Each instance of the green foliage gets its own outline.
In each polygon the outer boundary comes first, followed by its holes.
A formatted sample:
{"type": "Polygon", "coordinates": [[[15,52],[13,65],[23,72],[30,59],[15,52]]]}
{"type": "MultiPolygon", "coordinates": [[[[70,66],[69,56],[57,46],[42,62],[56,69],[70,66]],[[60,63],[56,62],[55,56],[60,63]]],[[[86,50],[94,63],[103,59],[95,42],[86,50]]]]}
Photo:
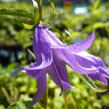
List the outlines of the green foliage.
{"type": "Polygon", "coordinates": [[[32,19],[33,18],[32,14],[31,14],[26,11],[18,9],[9,9],[11,8],[5,9],[7,8],[3,9],[4,8],[0,9],[0,15],[5,15],[18,16],[30,18],[32,19]]]}
{"type": "Polygon", "coordinates": [[[22,102],[18,102],[16,103],[15,103],[9,106],[7,109],[34,109],[32,107],[28,106],[28,104],[29,102],[26,103],[22,102]]]}

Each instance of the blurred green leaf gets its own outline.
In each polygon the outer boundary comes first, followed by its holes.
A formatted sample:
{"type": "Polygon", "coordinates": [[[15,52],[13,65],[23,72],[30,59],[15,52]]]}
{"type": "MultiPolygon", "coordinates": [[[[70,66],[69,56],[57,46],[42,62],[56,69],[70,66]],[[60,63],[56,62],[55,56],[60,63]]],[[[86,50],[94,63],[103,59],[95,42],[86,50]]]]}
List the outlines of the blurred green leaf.
{"type": "Polygon", "coordinates": [[[38,5],[36,1],[37,0],[32,0],[33,5],[34,7],[33,11],[34,15],[34,21],[35,25],[34,23],[35,26],[38,22],[39,18],[38,5]]]}
{"type": "Polygon", "coordinates": [[[54,2],[53,1],[55,0],[51,0],[50,2],[50,6],[52,10],[52,11],[50,15],[50,19],[49,17],[48,22],[52,22],[53,23],[56,16],[55,10],[56,12],[54,2]]]}
{"type": "Polygon", "coordinates": [[[96,22],[93,26],[94,29],[105,27],[105,23],[100,22],[96,22]]]}
{"type": "Polygon", "coordinates": [[[95,0],[94,4],[93,5],[94,8],[96,9],[99,5],[101,0],[95,0]]]}
{"type": "Polygon", "coordinates": [[[17,102],[13,104],[8,107],[7,109],[33,109],[33,107],[31,107],[27,104],[29,104],[29,102],[17,102]]]}
{"type": "Polygon", "coordinates": [[[13,22],[11,23],[13,23],[19,26],[23,27],[23,23],[19,20],[16,18],[11,19],[9,20],[13,22]]]}
{"type": "Polygon", "coordinates": [[[16,9],[11,8],[8,8],[4,9],[0,9],[0,15],[8,15],[17,16],[26,17],[32,19],[33,19],[33,15],[24,10],[16,9]]]}
{"type": "Polygon", "coordinates": [[[33,29],[34,25],[30,25],[25,23],[23,23],[23,27],[26,29],[33,29]]]}
{"type": "Polygon", "coordinates": [[[6,108],[2,105],[0,105],[0,109],[4,109],[6,108]]]}
{"type": "Polygon", "coordinates": [[[25,29],[33,29],[34,25],[30,25],[22,22],[23,21],[18,20],[18,18],[14,18],[9,20],[13,22],[11,23],[13,23],[19,26],[24,28],[25,29]]]}

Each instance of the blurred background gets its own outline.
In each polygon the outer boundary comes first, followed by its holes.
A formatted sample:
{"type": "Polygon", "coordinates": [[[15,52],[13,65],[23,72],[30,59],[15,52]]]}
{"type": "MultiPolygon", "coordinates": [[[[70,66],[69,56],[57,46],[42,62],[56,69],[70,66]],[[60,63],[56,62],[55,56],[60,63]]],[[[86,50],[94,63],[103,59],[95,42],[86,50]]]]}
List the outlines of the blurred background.
{"type": "MultiPolygon", "coordinates": [[[[44,101],[42,100],[36,104],[32,107],[27,106],[33,98],[33,97],[36,92],[37,88],[37,84],[36,80],[26,75],[26,72],[24,72],[19,69],[19,65],[29,65],[35,59],[31,55],[28,50],[32,50],[32,44],[33,30],[29,29],[29,25],[31,25],[34,23],[33,18],[33,8],[31,0],[0,0],[0,109],[43,109],[44,105],[44,101]],[[13,8],[17,9],[17,11],[12,11],[13,8]],[[24,9],[26,11],[20,11],[24,9]]],[[[87,37],[95,30],[96,34],[95,40],[93,44],[89,50],[88,48],[88,52],[100,57],[104,60],[105,64],[109,67],[109,0],[81,0],[77,2],[63,2],[60,0],[55,0],[54,5],[56,6],[54,13],[51,4],[47,0],[43,0],[44,7],[43,8],[43,20],[46,25],[48,23],[52,25],[51,29],[60,39],[63,43],[67,44],[71,44],[76,43],[81,41],[87,37]]],[[[93,90],[82,81],[80,77],[67,66],[69,77],[70,84],[76,87],[76,88],[69,91],[61,96],[59,96],[61,90],[54,84],[52,80],[48,76],[48,109],[109,109],[109,91],[99,93],[93,90]]],[[[109,89],[109,86],[103,86],[100,82],[93,80],[100,87],[109,89]]]]}

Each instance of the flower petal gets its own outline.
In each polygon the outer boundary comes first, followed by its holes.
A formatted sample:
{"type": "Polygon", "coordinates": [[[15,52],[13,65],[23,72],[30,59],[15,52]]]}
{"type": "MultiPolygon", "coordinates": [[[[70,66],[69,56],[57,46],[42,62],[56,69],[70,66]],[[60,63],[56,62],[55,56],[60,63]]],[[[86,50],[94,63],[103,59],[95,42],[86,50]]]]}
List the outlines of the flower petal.
{"type": "Polygon", "coordinates": [[[109,76],[109,70],[105,65],[103,62],[103,60],[99,57],[97,57],[88,53],[84,51],[85,52],[73,53],[81,66],[86,67],[87,67],[87,68],[92,66],[93,67],[99,68],[98,69],[99,73],[101,73],[107,76],[108,78],[109,76]]]}
{"type": "Polygon", "coordinates": [[[63,88],[64,93],[65,92],[72,88],[76,88],[72,86],[67,83],[68,82],[62,81],[62,83],[64,87],[63,88]]]}
{"type": "Polygon", "coordinates": [[[96,72],[98,69],[98,68],[90,66],[89,68],[88,66],[88,68],[80,65],[74,54],[69,52],[65,50],[59,49],[61,50],[56,50],[55,48],[54,52],[59,55],[56,55],[59,57],[57,58],[61,58],[59,59],[65,62],[65,63],[71,66],[73,70],[81,74],[88,74],[96,72]]]}
{"type": "MultiPolygon", "coordinates": [[[[58,86],[61,87],[62,91],[66,91],[69,90],[70,88],[74,88],[74,87],[72,87],[71,85],[69,85],[69,83],[68,83],[68,78],[66,77],[66,80],[65,77],[63,78],[63,76],[62,75],[60,75],[59,69],[56,66],[55,63],[54,63],[49,67],[48,73],[52,79],[58,86]],[[64,80],[65,80],[65,81],[64,80]],[[67,81],[66,81],[67,80],[67,81]]],[[[63,75],[65,72],[63,72],[63,75]]]]}
{"type": "Polygon", "coordinates": [[[64,47],[65,45],[60,41],[58,37],[56,37],[56,35],[52,32],[50,30],[46,29],[46,33],[48,34],[50,42],[51,42],[53,48],[55,48],[64,47]]]}
{"type": "Polygon", "coordinates": [[[51,43],[52,48],[65,49],[72,52],[78,52],[88,49],[91,45],[94,39],[95,32],[94,32],[89,36],[91,37],[89,37],[83,41],[79,43],[71,45],[64,45],[55,35],[55,34],[50,31],[51,30],[46,29],[46,33],[49,35],[49,39],[51,43]]]}
{"type": "Polygon", "coordinates": [[[68,75],[67,70],[65,64],[66,63],[63,63],[59,58],[58,60],[58,55],[57,57],[54,53],[53,55],[54,59],[54,62],[59,74],[63,81],[68,82],[66,83],[70,82],[68,80],[68,75]]]}
{"type": "Polygon", "coordinates": [[[91,74],[88,74],[89,77],[97,80],[101,82],[102,84],[107,85],[108,85],[108,82],[104,75],[103,75],[99,73],[95,73],[91,74]]]}
{"type": "Polygon", "coordinates": [[[79,43],[67,46],[66,49],[71,51],[74,52],[78,52],[88,49],[91,45],[94,40],[95,32],[94,32],[90,35],[91,36],[79,43]]]}
{"type": "Polygon", "coordinates": [[[100,66],[104,68],[106,68],[105,64],[104,64],[102,59],[99,57],[97,57],[93,55],[88,53],[88,52],[83,51],[78,53],[73,53],[76,57],[78,60],[79,62],[79,59],[82,63],[82,60],[89,60],[91,63],[88,64],[93,64],[94,65],[95,63],[95,66],[100,66]]]}
{"type": "Polygon", "coordinates": [[[99,57],[97,57],[86,52],[79,52],[81,53],[76,53],[74,54],[80,65],[87,68],[93,66],[91,67],[96,67],[97,68],[96,72],[92,73],[93,74],[88,74],[90,78],[94,78],[98,80],[104,84],[107,85],[107,81],[106,78],[109,78],[109,72],[108,67],[107,69],[103,62],[101,58],[99,57]]]}
{"type": "Polygon", "coordinates": [[[41,72],[41,74],[40,72],[37,78],[38,84],[38,89],[35,95],[33,100],[30,105],[32,105],[39,101],[43,95],[46,89],[46,73],[45,72],[41,72]]]}
{"type": "Polygon", "coordinates": [[[41,53],[40,49],[39,44],[40,37],[39,36],[38,29],[36,27],[35,31],[32,43],[33,43],[33,51],[35,55],[36,59],[37,57],[37,61],[40,65],[41,61],[41,53]]]}
{"type": "Polygon", "coordinates": [[[78,53],[73,53],[73,54],[80,65],[87,68],[94,67],[99,67],[97,65],[96,58],[92,57],[94,56],[86,52],[80,52],[78,53]]]}
{"type": "Polygon", "coordinates": [[[107,78],[109,78],[109,69],[107,68],[99,67],[99,73],[103,73],[101,74],[103,75],[107,78]]]}
{"type": "Polygon", "coordinates": [[[37,55],[36,59],[37,57],[37,62],[36,60],[37,65],[33,67],[28,68],[26,67],[22,67],[22,69],[30,71],[43,69],[49,66],[53,61],[52,51],[51,46],[48,39],[44,36],[46,36],[45,31],[46,30],[40,29],[35,31],[38,31],[38,33],[36,32],[38,35],[39,36],[36,35],[33,40],[33,47],[35,54],[36,57],[37,55]],[[40,37],[38,40],[37,37],[40,37]],[[36,44],[37,43],[39,44],[36,44]],[[35,47],[36,46],[38,47],[35,47]]]}

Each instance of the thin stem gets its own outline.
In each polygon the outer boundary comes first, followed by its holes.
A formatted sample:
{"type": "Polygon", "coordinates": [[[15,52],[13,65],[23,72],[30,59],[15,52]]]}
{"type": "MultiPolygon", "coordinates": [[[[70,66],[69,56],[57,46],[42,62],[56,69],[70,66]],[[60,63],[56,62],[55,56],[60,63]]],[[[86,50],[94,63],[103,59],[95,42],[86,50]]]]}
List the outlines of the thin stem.
{"type": "Polygon", "coordinates": [[[8,93],[4,87],[1,87],[1,89],[3,93],[6,98],[6,99],[9,104],[13,103],[11,101],[11,99],[8,93]]]}
{"type": "Polygon", "coordinates": [[[33,52],[29,49],[27,49],[27,50],[31,55],[35,60],[36,58],[33,52]]]}
{"type": "Polygon", "coordinates": [[[42,0],[38,0],[39,13],[39,23],[42,19],[42,0]]]}
{"type": "Polygon", "coordinates": [[[46,86],[45,97],[45,109],[47,109],[48,101],[48,85],[46,86]]]}

